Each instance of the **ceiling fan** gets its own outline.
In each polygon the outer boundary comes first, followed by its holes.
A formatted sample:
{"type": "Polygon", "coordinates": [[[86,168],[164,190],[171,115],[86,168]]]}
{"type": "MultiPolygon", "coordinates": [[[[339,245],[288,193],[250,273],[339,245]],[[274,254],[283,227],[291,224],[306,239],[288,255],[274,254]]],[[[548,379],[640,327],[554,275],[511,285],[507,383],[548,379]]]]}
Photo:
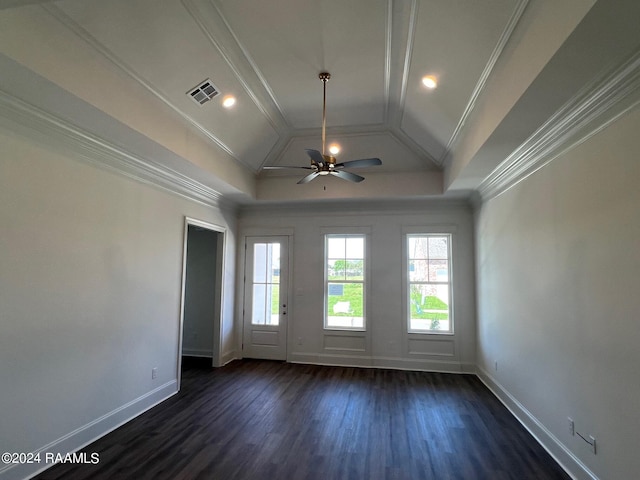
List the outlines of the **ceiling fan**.
{"type": "Polygon", "coordinates": [[[271,170],[280,169],[287,169],[291,168],[311,170],[313,171],[296,183],[300,184],[304,184],[309,182],[319,176],[328,175],[332,175],[342,179],[356,183],[363,181],[364,177],[352,173],[344,170],[344,168],[358,168],[381,165],[382,161],[378,158],[370,158],[354,160],[338,163],[337,164],[335,156],[325,154],[325,142],[326,138],[325,134],[326,124],[326,83],[331,77],[330,73],[326,72],[319,73],[319,78],[323,83],[323,102],[322,125],[322,152],[312,149],[304,149],[310,158],[311,164],[309,167],[297,166],[266,166],[262,168],[271,170]]]}

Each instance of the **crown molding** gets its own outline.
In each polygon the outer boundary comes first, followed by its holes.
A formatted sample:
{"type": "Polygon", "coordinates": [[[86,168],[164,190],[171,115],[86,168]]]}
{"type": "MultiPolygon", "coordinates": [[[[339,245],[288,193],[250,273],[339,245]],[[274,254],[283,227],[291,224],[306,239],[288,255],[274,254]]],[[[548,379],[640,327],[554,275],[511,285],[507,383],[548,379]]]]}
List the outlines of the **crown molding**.
{"type": "Polygon", "coordinates": [[[294,138],[289,134],[286,135],[280,135],[277,142],[274,143],[265,157],[258,167],[257,172],[258,174],[262,173],[265,165],[274,165],[277,161],[281,159],[284,153],[294,138]]]}
{"type": "Polygon", "coordinates": [[[388,118],[390,105],[391,73],[392,69],[391,64],[393,29],[393,0],[387,0],[387,8],[385,28],[385,46],[384,69],[384,106],[383,118],[386,123],[388,118]]]}
{"type": "Polygon", "coordinates": [[[478,190],[484,201],[503,193],[564,153],[595,135],[640,103],[640,50],[636,50],[628,59],[615,69],[591,81],[554,114],[519,147],[513,152],[479,185],[478,190]]]}
{"type": "Polygon", "coordinates": [[[196,5],[196,0],[181,0],[182,5],[210,43],[215,47],[232,71],[238,81],[257,107],[263,114],[274,130],[281,136],[290,129],[283,111],[265,77],[223,14],[218,4],[213,0],[206,1],[208,17],[209,21],[204,21],[203,10],[196,5]],[[251,85],[245,80],[250,77],[257,79],[257,83],[251,85]],[[264,92],[263,98],[257,94],[258,90],[264,92]]]}
{"type": "Polygon", "coordinates": [[[183,174],[151,160],[132,153],[69,122],[51,114],[33,105],[0,90],[0,119],[3,125],[33,140],[44,141],[49,146],[56,146],[74,154],[74,158],[84,161],[94,166],[121,174],[137,181],[155,186],[172,193],[207,206],[233,210],[237,207],[235,203],[225,198],[217,191],[183,174]]]}
{"type": "MultiPolygon", "coordinates": [[[[474,109],[476,101],[484,90],[491,73],[522,16],[530,0],[519,0],[500,37],[470,97],[460,118],[441,155],[437,159],[429,153],[408,134],[403,130],[399,111],[404,111],[406,99],[408,80],[415,39],[418,17],[418,2],[412,0],[408,21],[408,33],[400,83],[400,90],[398,94],[396,111],[391,112],[391,107],[387,107],[386,111],[390,113],[385,116],[392,132],[411,150],[417,155],[428,160],[438,167],[442,168],[449,152],[458,139],[466,122],[474,109]]],[[[388,30],[388,52],[391,48],[391,27],[392,21],[389,21],[388,30]]],[[[391,103],[392,99],[390,94],[387,94],[387,105],[391,103]]]]}
{"type": "MultiPolygon", "coordinates": [[[[398,108],[391,114],[385,116],[389,125],[395,136],[417,155],[426,159],[438,167],[442,168],[449,152],[457,140],[474,107],[477,100],[483,91],[490,75],[505,47],[512,35],[530,0],[519,0],[492,53],[484,69],[446,146],[441,155],[437,159],[410,136],[402,127],[400,112],[404,111],[410,67],[412,57],[418,18],[418,2],[412,0],[408,23],[408,32],[405,52],[397,104],[398,108]]],[[[391,96],[387,95],[387,104],[391,103],[391,96]]],[[[391,42],[391,31],[387,42],[391,42]]],[[[385,110],[390,112],[390,106],[385,110]]]]}
{"type": "MultiPolygon", "coordinates": [[[[417,0],[412,0],[406,3],[389,0],[387,12],[387,18],[385,44],[385,93],[384,123],[388,129],[398,130],[400,126],[405,100],[416,29],[417,21],[418,4],[417,0]],[[391,74],[395,67],[395,74],[391,74]]],[[[415,148],[415,141],[410,148],[415,148]]]]}
{"type": "Polygon", "coordinates": [[[409,26],[405,53],[401,77],[401,84],[399,96],[398,109],[392,120],[394,125],[400,125],[400,112],[404,111],[410,67],[413,53],[413,49],[415,42],[415,36],[418,14],[418,4],[417,0],[412,0],[409,18],[409,26]]]}
{"type": "Polygon", "coordinates": [[[530,0],[519,0],[496,45],[486,65],[456,126],[443,152],[435,162],[442,167],[451,150],[458,140],[463,128],[471,114],[479,97],[484,90],[489,77],[521,18],[530,0]]]}
{"type": "MultiPolygon", "coordinates": [[[[387,130],[398,130],[401,123],[403,109],[405,101],[417,22],[418,2],[414,0],[409,2],[389,0],[388,4],[385,42],[385,68],[384,99],[385,103],[383,124],[387,130]]],[[[419,156],[425,156],[425,152],[417,150],[415,142],[407,146],[419,156]]]]}
{"type": "Polygon", "coordinates": [[[391,134],[409,150],[419,157],[427,160],[440,170],[442,169],[434,157],[399,126],[392,126],[390,129],[391,134]]]}
{"type": "MultiPolygon", "coordinates": [[[[228,146],[214,134],[194,119],[185,113],[171,102],[162,92],[149,81],[144,78],[137,73],[121,59],[94,37],[85,29],[76,22],[60,8],[52,3],[41,6],[46,11],[63,25],[70,31],[109,61],[124,73],[160,100],[179,116],[210,140],[227,155],[233,159],[239,162],[251,170],[255,171],[255,167],[242,159],[228,146]]],[[[237,74],[236,70],[230,65],[233,71],[237,74]]],[[[228,57],[224,57],[226,61],[228,57]]]]}

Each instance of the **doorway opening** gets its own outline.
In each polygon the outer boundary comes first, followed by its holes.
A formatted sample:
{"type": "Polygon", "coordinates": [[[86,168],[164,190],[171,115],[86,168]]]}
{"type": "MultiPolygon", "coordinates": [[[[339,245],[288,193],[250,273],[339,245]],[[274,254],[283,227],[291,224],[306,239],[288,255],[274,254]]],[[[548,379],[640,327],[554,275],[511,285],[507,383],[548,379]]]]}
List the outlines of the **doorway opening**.
{"type": "Polygon", "coordinates": [[[178,353],[178,370],[179,388],[183,366],[203,367],[207,368],[220,366],[220,343],[221,338],[224,258],[225,228],[190,218],[185,218],[183,255],[182,300],[180,323],[180,335],[178,353]]]}

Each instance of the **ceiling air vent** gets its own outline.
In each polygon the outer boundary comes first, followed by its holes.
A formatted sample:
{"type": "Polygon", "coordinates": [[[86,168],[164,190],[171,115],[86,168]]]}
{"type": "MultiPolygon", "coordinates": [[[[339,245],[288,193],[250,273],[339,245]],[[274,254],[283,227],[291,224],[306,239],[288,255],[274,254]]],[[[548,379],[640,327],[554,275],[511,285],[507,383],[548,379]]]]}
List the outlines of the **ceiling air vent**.
{"type": "Polygon", "coordinates": [[[187,92],[187,95],[191,97],[194,101],[200,105],[202,105],[210,100],[220,93],[209,79],[206,79],[194,88],[187,92]]]}

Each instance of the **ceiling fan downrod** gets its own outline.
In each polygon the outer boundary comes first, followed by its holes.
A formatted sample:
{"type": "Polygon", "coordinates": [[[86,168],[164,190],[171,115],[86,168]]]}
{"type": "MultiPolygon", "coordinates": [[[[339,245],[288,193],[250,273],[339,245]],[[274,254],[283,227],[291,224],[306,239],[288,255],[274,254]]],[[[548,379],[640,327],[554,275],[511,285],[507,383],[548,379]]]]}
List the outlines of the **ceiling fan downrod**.
{"type": "Polygon", "coordinates": [[[325,149],[326,137],[325,133],[326,127],[326,83],[331,77],[330,73],[326,72],[322,72],[319,74],[319,78],[323,83],[323,101],[322,124],[322,155],[325,156],[325,149]]]}

